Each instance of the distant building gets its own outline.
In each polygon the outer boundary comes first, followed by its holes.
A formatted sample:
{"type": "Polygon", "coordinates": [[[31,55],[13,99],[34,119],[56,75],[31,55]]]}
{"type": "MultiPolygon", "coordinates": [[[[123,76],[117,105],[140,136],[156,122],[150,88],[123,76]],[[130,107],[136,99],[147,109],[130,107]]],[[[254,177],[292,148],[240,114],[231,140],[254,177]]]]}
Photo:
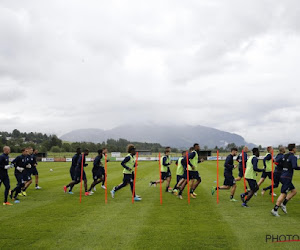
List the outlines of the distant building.
{"type": "Polygon", "coordinates": [[[203,159],[207,160],[207,157],[211,156],[213,154],[211,152],[213,151],[207,150],[200,150],[199,154],[199,158],[203,158],[203,159]]]}

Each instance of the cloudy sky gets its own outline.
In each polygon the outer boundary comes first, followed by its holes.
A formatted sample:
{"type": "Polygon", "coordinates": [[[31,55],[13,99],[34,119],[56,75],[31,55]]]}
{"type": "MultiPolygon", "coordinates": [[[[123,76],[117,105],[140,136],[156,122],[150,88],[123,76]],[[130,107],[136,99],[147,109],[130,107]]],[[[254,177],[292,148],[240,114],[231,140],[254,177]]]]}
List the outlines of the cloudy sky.
{"type": "Polygon", "coordinates": [[[263,145],[285,143],[289,141],[300,142],[299,124],[300,120],[300,21],[300,1],[254,0],[245,1],[235,0],[179,1],[173,0],[130,1],[54,0],[48,1],[32,0],[22,1],[0,0],[0,130],[10,131],[15,128],[24,131],[34,131],[61,134],[77,128],[101,128],[106,129],[132,122],[148,122],[177,125],[184,124],[209,126],[242,135],[247,141],[263,145]]]}

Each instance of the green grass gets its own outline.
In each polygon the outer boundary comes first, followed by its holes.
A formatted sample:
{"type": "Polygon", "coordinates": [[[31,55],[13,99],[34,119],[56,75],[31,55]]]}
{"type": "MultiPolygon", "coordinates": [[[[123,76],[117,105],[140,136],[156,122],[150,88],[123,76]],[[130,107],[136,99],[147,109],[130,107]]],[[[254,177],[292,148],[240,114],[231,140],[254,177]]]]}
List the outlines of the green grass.
{"type": "MultiPolygon", "coordinates": [[[[265,243],[266,234],[298,234],[300,221],[299,196],[288,204],[288,215],[283,215],[279,218],[271,217],[270,212],[273,206],[271,198],[267,195],[262,198],[260,194],[249,202],[250,208],[241,208],[241,201],[234,203],[229,202],[229,191],[220,191],[220,203],[216,205],[216,196],[211,196],[210,190],[216,179],[215,168],[216,162],[206,162],[201,164],[200,171],[203,181],[197,189],[198,197],[188,205],[185,191],[183,200],[179,200],[173,195],[169,193],[163,193],[163,206],[159,201],[159,187],[148,187],[148,181],[158,179],[158,169],[157,162],[140,162],[136,186],[137,194],[144,198],[141,202],[131,203],[131,195],[129,186],[117,192],[114,200],[108,195],[108,205],[104,201],[104,191],[97,185],[97,192],[92,196],[83,198],[79,205],[79,184],[74,189],[74,196],[63,193],[62,187],[69,182],[69,163],[39,163],[40,183],[42,190],[35,190],[33,185],[27,190],[28,197],[20,197],[21,203],[10,207],[1,207],[0,212],[1,229],[0,240],[0,249],[201,249],[295,249],[300,247],[300,242],[286,243],[265,243]],[[52,168],[53,172],[48,171],[52,168]]],[[[122,181],[122,168],[119,163],[108,163],[108,190],[122,181]]],[[[91,171],[92,163],[86,168],[89,184],[91,183],[91,171]]],[[[237,197],[243,191],[242,182],[238,182],[237,197]]],[[[296,171],[294,183],[296,187],[300,184],[299,175],[296,171]]],[[[11,186],[15,187],[15,179],[10,169],[11,186]]],[[[220,171],[220,182],[223,182],[222,171],[220,171]]],[[[3,189],[2,185],[0,199],[3,199],[3,189]]],[[[270,185],[268,179],[263,186],[270,185]]],[[[175,174],[175,164],[171,168],[175,174]]],[[[171,182],[174,186],[175,177],[171,182]]]]}

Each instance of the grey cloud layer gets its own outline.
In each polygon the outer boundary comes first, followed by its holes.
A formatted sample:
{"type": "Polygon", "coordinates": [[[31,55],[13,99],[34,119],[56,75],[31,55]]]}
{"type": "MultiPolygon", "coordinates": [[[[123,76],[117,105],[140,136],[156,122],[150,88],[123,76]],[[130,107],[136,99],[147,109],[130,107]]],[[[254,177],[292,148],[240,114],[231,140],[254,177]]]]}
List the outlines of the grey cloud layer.
{"type": "Polygon", "coordinates": [[[300,120],[298,96],[300,89],[298,81],[300,75],[297,67],[300,63],[299,36],[300,26],[298,21],[300,6],[299,1],[191,1],[187,2],[179,1],[52,1],[47,3],[32,1],[0,1],[0,77],[1,93],[0,104],[5,106],[0,115],[1,130],[11,130],[16,127],[26,130],[61,133],[74,129],[88,127],[108,128],[125,123],[149,121],[159,123],[205,125],[241,134],[249,141],[260,144],[277,144],[289,141],[300,142],[300,137],[297,133],[297,125],[300,120]]]}

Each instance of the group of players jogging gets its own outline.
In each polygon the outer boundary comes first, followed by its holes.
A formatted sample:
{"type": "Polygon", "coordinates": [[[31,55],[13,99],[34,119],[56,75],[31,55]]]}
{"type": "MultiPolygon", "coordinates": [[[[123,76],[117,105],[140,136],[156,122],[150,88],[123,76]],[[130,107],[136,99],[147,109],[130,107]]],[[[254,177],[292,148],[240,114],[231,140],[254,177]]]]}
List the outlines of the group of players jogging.
{"type": "Polygon", "coordinates": [[[37,163],[36,154],[39,152],[31,147],[21,149],[22,154],[18,156],[9,164],[9,159],[10,147],[4,145],[3,149],[3,153],[0,157],[0,187],[2,183],[5,187],[4,196],[4,200],[3,205],[14,205],[8,201],[8,195],[14,203],[20,203],[19,196],[27,196],[26,189],[31,185],[32,181],[31,175],[35,175],[35,189],[40,191],[41,187],[38,184],[38,177],[39,175],[37,169],[37,163]],[[11,190],[10,187],[10,182],[8,170],[14,167],[14,173],[17,183],[15,188],[11,190]]]}
{"type": "MultiPolygon", "coordinates": [[[[248,187],[245,187],[245,193],[240,195],[243,207],[248,207],[248,203],[253,196],[256,195],[259,188],[266,178],[273,179],[273,184],[262,189],[261,193],[263,196],[267,190],[271,196],[277,194],[271,192],[281,184],[281,193],[278,198],[274,207],[271,211],[271,214],[277,217],[279,208],[285,213],[287,213],[286,205],[296,194],[297,192],[292,182],[294,170],[300,170],[297,164],[296,149],[296,144],[288,144],[288,154],[283,146],[279,148],[279,152],[273,160],[272,157],[273,147],[267,147],[267,153],[263,160],[263,169],[259,168],[258,164],[260,153],[258,148],[252,148],[252,156],[248,156],[249,149],[245,146],[242,153],[238,155],[238,148],[232,148],[230,153],[226,158],[224,165],[224,182],[222,186],[212,188],[211,192],[213,196],[217,190],[230,190],[230,201],[234,202],[238,201],[234,197],[236,189],[236,182],[245,178],[248,187]],[[233,169],[238,167],[239,173],[237,179],[233,175],[233,169]],[[259,181],[257,184],[256,178],[258,172],[263,172],[259,181]],[[234,164],[234,159],[237,155],[238,166],[234,164]],[[272,161],[275,165],[275,169],[272,173],[272,161]]],[[[22,149],[22,154],[18,156],[9,164],[9,158],[10,148],[6,145],[3,149],[3,153],[0,157],[0,186],[3,182],[5,188],[3,205],[13,205],[7,200],[9,195],[15,203],[19,203],[18,195],[26,196],[26,190],[32,182],[31,175],[35,175],[36,179],[36,189],[41,189],[38,185],[38,172],[36,168],[37,164],[36,158],[34,150],[30,147],[22,149]],[[17,182],[16,187],[10,191],[10,183],[7,171],[11,168],[15,168],[15,175],[17,182]]],[[[166,183],[165,191],[175,194],[179,199],[183,199],[182,193],[188,182],[190,187],[190,197],[195,199],[197,195],[195,192],[198,186],[201,182],[201,178],[197,166],[205,160],[199,156],[201,148],[197,142],[187,151],[183,151],[181,156],[176,162],[177,167],[176,172],[176,183],[173,189],[170,186],[172,176],[170,168],[171,162],[171,147],[166,147],[163,156],[159,159],[160,163],[160,179],[149,183],[150,186],[155,186],[162,182],[166,183]]],[[[86,159],[90,152],[86,150],[82,153],[80,148],[77,148],[77,153],[73,156],[70,171],[71,181],[68,185],[64,186],[64,193],[73,194],[72,190],[74,186],[82,181],[84,182],[85,195],[90,197],[96,190],[96,185],[102,183],[101,187],[105,189],[106,172],[104,166],[107,161],[107,147],[97,151],[98,155],[94,159],[92,172],[93,176],[93,181],[88,189],[86,174],[84,168],[87,166],[86,159]]],[[[112,198],[115,197],[116,192],[129,184],[131,188],[131,193],[135,201],[139,201],[143,199],[135,194],[134,181],[134,170],[137,165],[135,157],[136,153],[136,148],[132,143],[127,146],[127,155],[121,163],[123,170],[123,181],[110,191],[112,198]]]]}

